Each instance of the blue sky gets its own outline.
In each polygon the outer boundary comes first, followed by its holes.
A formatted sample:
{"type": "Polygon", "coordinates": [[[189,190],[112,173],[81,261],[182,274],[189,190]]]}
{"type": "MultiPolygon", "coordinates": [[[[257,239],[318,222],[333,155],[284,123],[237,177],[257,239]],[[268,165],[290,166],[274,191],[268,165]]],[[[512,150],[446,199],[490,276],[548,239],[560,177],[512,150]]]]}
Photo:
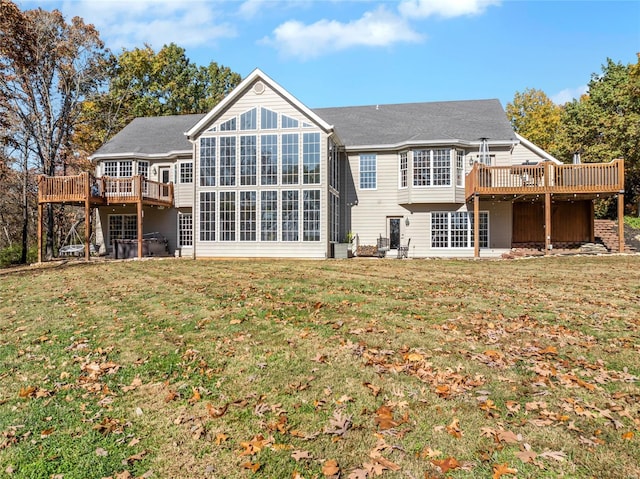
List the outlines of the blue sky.
{"type": "Polygon", "coordinates": [[[35,1],[17,0],[22,9],[41,7],[47,10],[59,8],[68,20],[77,15],[96,26],[107,46],[115,52],[149,44],[157,51],[165,44],[173,42],[185,48],[190,59],[200,66],[215,60],[246,77],[257,66],[310,108],[320,107],[469,99],[499,98],[504,107],[516,93],[530,87],[542,90],[557,103],[562,103],[583,93],[592,73],[598,73],[608,57],[617,62],[635,63],[640,49],[640,1],[414,0],[385,1],[287,0],[208,1],[200,0],[97,0],[35,1]]]}

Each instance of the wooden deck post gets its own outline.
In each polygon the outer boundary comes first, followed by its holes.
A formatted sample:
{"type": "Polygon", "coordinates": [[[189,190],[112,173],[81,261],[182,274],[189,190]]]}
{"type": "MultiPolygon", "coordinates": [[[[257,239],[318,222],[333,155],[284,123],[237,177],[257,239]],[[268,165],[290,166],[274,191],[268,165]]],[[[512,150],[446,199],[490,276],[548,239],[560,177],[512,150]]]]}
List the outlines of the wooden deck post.
{"type": "Polygon", "coordinates": [[[38,263],[42,263],[42,232],[43,210],[43,204],[39,202],[38,205],[38,222],[37,235],[38,249],[38,253],[37,257],[38,259],[38,263]]]}
{"type": "Polygon", "coordinates": [[[85,199],[84,205],[85,215],[85,261],[89,262],[90,258],[90,215],[91,207],[90,209],[91,191],[90,178],[88,172],[84,172],[83,175],[85,199]]]}
{"type": "Polygon", "coordinates": [[[477,192],[474,196],[474,232],[473,230],[474,238],[474,258],[478,258],[480,256],[479,233],[479,222],[480,224],[479,215],[479,204],[480,198],[477,192]]]}
{"type": "Polygon", "coordinates": [[[623,254],[625,246],[624,227],[624,194],[619,192],[618,197],[617,211],[618,217],[618,225],[619,247],[619,252],[623,254]]]}
{"type": "Polygon", "coordinates": [[[545,193],[545,251],[545,255],[550,254],[551,246],[551,194],[549,193],[545,193]]]}
{"type": "Polygon", "coordinates": [[[137,202],[137,235],[138,257],[139,259],[143,257],[143,214],[142,191],[142,176],[138,175],[135,180],[136,190],[137,188],[136,194],[138,199],[137,202]]]}

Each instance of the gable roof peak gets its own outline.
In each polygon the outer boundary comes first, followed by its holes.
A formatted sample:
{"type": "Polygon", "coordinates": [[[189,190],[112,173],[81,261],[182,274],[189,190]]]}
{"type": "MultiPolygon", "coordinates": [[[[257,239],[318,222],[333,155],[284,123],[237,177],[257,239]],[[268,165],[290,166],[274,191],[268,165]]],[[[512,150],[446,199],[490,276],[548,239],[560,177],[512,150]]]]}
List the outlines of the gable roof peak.
{"type": "Polygon", "coordinates": [[[329,124],[312,110],[301,102],[280,85],[261,70],[257,67],[246,77],[221,101],[197,123],[192,128],[185,132],[187,139],[191,140],[200,134],[214,119],[219,113],[223,111],[238,98],[243,95],[259,80],[266,84],[289,102],[300,110],[322,128],[326,131],[332,131],[334,126],[329,124]]]}

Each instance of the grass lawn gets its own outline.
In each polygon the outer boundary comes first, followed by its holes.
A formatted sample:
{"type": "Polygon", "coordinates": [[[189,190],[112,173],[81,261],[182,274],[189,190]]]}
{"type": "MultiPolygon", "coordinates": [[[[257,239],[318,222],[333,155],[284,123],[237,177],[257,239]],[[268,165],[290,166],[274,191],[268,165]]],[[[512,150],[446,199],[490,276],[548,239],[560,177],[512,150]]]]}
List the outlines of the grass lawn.
{"type": "Polygon", "coordinates": [[[640,258],[636,256],[558,257],[508,261],[387,260],[368,259],[315,261],[215,261],[163,260],[61,265],[0,274],[0,477],[17,478],[374,478],[528,478],[553,477],[640,478],[640,258]]]}

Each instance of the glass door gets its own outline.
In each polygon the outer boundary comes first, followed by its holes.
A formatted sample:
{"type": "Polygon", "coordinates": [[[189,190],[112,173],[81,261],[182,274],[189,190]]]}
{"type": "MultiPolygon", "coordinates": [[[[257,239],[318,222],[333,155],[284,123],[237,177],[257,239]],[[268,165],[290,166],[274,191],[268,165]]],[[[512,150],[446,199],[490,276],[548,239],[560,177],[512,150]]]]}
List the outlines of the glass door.
{"type": "Polygon", "coordinates": [[[397,250],[400,245],[400,236],[401,238],[400,229],[400,218],[389,218],[389,248],[392,250],[397,250]]]}

